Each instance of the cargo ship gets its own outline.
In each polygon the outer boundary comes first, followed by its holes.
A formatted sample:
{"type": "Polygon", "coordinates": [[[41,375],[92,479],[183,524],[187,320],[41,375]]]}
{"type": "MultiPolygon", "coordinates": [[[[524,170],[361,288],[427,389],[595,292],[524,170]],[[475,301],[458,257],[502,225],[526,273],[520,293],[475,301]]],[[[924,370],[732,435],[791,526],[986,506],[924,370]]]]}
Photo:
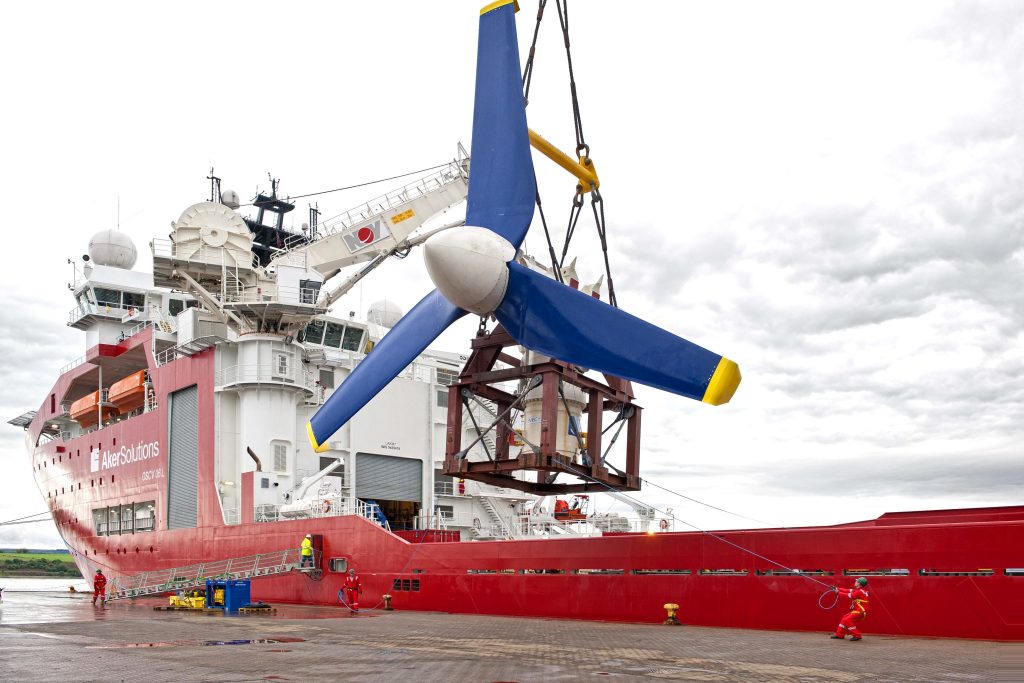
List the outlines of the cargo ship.
{"type": "MultiPolygon", "coordinates": [[[[657,623],[674,604],[683,624],[831,632],[842,612],[830,587],[868,578],[873,602],[865,631],[899,635],[1024,641],[1024,506],[896,513],[840,526],[683,532],[669,511],[657,509],[624,492],[638,489],[639,414],[627,380],[646,382],[712,403],[728,400],[739,380],[723,358],[685,348],[711,364],[698,391],[644,369],[588,380],[585,368],[596,368],[616,350],[572,356],[581,338],[528,313],[540,294],[508,303],[523,282],[542,294],[557,285],[549,300],[632,325],[600,300],[601,285],[582,286],[570,268],[547,268],[517,249],[523,237],[504,225],[527,198],[531,222],[535,188],[509,179],[509,169],[532,179],[528,147],[546,144],[525,129],[519,69],[512,2],[498,2],[483,8],[471,166],[463,153],[439,171],[320,224],[315,210],[299,232],[285,228],[285,216],[296,208],[273,184],[243,211],[238,197],[211,174],[209,199],[188,207],[173,224],[170,239],[152,240],[153,272],[134,271],[137,248],[125,234],[111,229],[94,234],[71,287],[75,302],[66,323],[85,334],[85,355],[63,367],[39,407],[9,422],[24,429],[30,465],[60,533],[85,578],[103,568],[119,597],[165,592],[196,578],[229,575],[253,578],[252,595],[264,601],[338,605],[344,575],[354,567],[364,581],[363,609],[391,602],[397,609],[657,623]],[[336,316],[331,307],[382,262],[440,238],[443,254],[463,249],[467,233],[506,262],[503,285],[487,306],[449,304],[452,276],[439,274],[438,289],[406,316],[389,301],[376,302],[364,315],[336,316]],[[421,334],[425,311],[439,311],[445,325],[466,309],[481,314],[481,330],[467,354],[428,348],[440,328],[421,334]],[[625,431],[625,465],[606,459],[599,415],[610,408],[625,431]],[[611,496],[633,507],[636,516],[594,513],[596,496],[611,496]],[[297,549],[307,533],[314,542],[313,566],[297,565],[297,549]],[[444,223],[445,211],[467,201],[466,220],[444,223]],[[502,324],[486,328],[491,311],[502,324]]],[[[631,340],[640,346],[663,333],[649,324],[631,340]]],[[[560,310],[559,325],[573,323],[573,311],[560,310]]]]}

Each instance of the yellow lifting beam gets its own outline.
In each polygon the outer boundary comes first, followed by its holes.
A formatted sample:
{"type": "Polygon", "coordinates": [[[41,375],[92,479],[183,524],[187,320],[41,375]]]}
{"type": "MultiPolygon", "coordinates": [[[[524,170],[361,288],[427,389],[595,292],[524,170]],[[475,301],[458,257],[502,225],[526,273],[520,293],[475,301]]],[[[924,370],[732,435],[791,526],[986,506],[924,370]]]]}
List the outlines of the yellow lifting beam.
{"type": "Polygon", "coordinates": [[[587,193],[601,185],[596,173],[596,169],[590,157],[578,157],[578,161],[574,161],[571,157],[560,150],[540,135],[529,128],[529,139],[532,146],[578,179],[580,181],[576,188],[578,192],[587,193]]]}

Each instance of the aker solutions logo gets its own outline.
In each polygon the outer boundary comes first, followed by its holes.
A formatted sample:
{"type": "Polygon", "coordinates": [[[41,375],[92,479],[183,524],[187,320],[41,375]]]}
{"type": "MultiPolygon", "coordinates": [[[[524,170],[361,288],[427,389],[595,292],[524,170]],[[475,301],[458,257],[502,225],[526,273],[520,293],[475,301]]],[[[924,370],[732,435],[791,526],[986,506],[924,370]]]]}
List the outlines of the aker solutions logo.
{"type": "Polygon", "coordinates": [[[159,442],[140,442],[133,445],[125,445],[116,450],[105,450],[101,452],[98,448],[93,448],[90,454],[90,471],[93,473],[129,464],[159,457],[160,453],[159,442]]]}

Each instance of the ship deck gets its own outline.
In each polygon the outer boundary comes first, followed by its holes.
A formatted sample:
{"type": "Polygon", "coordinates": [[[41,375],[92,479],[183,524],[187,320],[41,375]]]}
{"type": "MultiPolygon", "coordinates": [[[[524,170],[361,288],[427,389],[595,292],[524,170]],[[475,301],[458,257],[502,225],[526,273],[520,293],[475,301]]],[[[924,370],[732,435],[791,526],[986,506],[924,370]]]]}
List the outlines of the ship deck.
{"type": "Polygon", "coordinates": [[[612,680],[765,681],[788,683],[875,682],[919,683],[1024,680],[1024,644],[873,636],[866,621],[863,642],[832,641],[824,634],[602,623],[395,611],[374,611],[353,616],[338,608],[279,605],[277,614],[229,616],[206,613],[153,611],[166,601],[155,599],[115,602],[102,609],[91,606],[90,594],[6,593],[0,607],[0,679],[15,681],[300,681],[331,680],[364,681],[573,681],[607,677],[612,680]]]}

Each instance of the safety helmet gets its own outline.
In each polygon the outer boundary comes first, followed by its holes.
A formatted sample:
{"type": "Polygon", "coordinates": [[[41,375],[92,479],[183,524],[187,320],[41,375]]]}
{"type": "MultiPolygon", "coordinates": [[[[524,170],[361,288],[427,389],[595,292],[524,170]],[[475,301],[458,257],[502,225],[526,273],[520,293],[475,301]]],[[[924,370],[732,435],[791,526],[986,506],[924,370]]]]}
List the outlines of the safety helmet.
{"type": "Polygon", "coordinates": [[[867,578],[863,577],[859,577],[856,582],[859,586],[863,587],[868,585],[868,581],[867,578]]]}
{"type": "Polygon", "coordinates": [[[305,538],[311,538],[311,534],[307,534],[306,533],[305,538]]]}
{"type": "Polygon", "coordinates": [[[96,573],[101,574],[103,573],[101,569],[97,569],[96,573]]]}

